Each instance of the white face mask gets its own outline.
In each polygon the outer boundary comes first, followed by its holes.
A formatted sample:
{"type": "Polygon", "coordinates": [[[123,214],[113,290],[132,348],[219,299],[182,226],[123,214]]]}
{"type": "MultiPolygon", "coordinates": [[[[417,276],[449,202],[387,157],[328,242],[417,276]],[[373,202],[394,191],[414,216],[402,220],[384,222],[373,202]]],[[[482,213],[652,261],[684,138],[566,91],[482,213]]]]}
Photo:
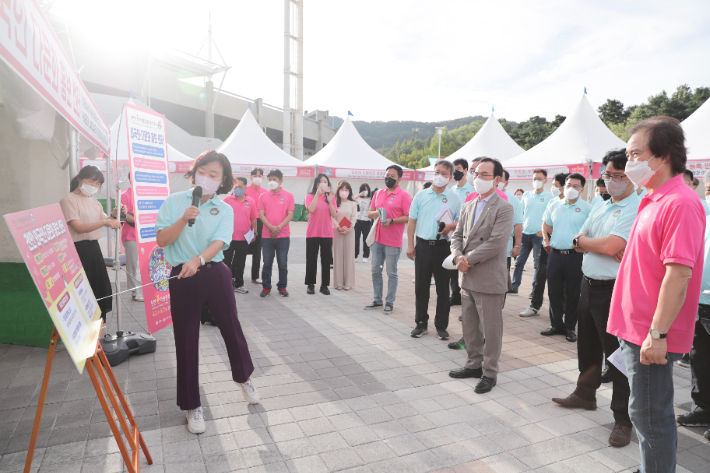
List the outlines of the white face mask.
{"type": "Polygon", "coordinates": [[[705,199],[709,206],[710,206],[710,195],[708,196],[706,196],[705,199]]]}
{"type": "Polygon", "coordinates": [[[537,190],[542,189],[544,185],[543,181],[540,181],[537,180],[533,181],[533,187],[537,190]]]}
{"type": "Polygon", "coordinates": [[[203,195],[214,195],[221,184],[221,181],[216,181],[211,179],[207,176],[203,175],[195,175],[195,185],[201,187],[203,195]]]}
{"type": "Polygon", "coordinates": [[[652,170],[648,163],[655,158],[655,154],[652,158],[647,161],[635,161],[637,162],[628,161],[625,167],[625,173],[630,180],[637,186],[645,186],[653,176],[665,163],[661,164],[656,170],[652,170]]]}
{"type": "Polygon", "coordinates": [[[466,176],[468,184],[472,186],[474,185],[474,181],[475,181],[473,174],[474,173],[468,173],[466,176]]]}
{"type": "Polygon", "coordinates": [[[553,186],[551,190],[552,195],[555,197],[559,197],[559,196],[561,193],[560,188],[556,187],[553,186]]]}
{"type": "Polygon", "coordinates": [[[85,196],[89,197],[93,195],[97,192],[98,192],[99,188],[90,185],[85,183],[84,183],[80,186],[80,190],[85,196]]]}
{"type": "Polygon", "coordinates": [[[276,181],[269,181],[268,185],[270,190],[275,190],[279,187],[279,183],[276,181]]]}
{"type": "Polygon", "coordinates": [[[565,187],[565,198],[569,200],[574,200],[578,198],[579,196],[579,191],[578,191],[572,187],[565,187]]]}
{"type": "Polygon", "coordinates": [[[252,183],[257,186],[260,186],[262,182],[262,178],[258,177],[254,177],[253,179],[252,177],[252,183]]]}
{"type": "Polygon", "coordinates": [[[339,191],[339,195],[341,199],[342,200],[347,200],[349,196],[349,192],[347,191],[341,191],[340,193],[339,191]]]}
{"type": "Polygon", "coordinates": [[[519,194],[515,196],[519,199],[517,200],[522,200],[523,196],[522,194],[519,194]]]}
{"type": "Polygon", "coordinates": [[[443,187],[447,185],[450,179],[441,175],[435,175],[432,182],[437,187],[443,187]]]}
{"type": "Polygon", "coordinates": [[[480,178],[476,178],[473,185],[476,191],[481,195],[485,194],[490,191],[493,186],[495,180],[485,181],[480,178]]]}
{"type": "Polygon", "coordinates": [[[507,185],[507,183],[501,182],[498,185],[498,189],[502,191],[504,191],[507,185]]]}

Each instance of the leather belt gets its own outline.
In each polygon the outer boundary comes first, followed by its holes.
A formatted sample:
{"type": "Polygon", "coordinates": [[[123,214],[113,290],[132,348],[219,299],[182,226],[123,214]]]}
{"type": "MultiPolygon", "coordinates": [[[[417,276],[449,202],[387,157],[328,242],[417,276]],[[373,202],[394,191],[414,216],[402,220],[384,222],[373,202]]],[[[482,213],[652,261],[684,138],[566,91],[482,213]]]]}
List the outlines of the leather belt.
{"type": "Polygon", "coordinates": [[[567,255],[571,254],[576,253],[576,251],[572,249],[565,250],[561,250],[553,248],[552,247],[552,251],[553,251],[556,253],[567,255]]]}
{"type": "Polygon", "coordinates": [[[585,276],[584,275],[584,280],[586,281],[589,286],[594,287],[613,286],[615,283],[615,279],[609,280],[598,280],[589,278],[585,276]]]}
{"type": "Polygon", "coordinates": [[[421,242],[424,244],[431,246],[447,244],[447,246],[450,242],[445,238],[438,240],[428,240],[417,237],[417,241],[421,242]]]}

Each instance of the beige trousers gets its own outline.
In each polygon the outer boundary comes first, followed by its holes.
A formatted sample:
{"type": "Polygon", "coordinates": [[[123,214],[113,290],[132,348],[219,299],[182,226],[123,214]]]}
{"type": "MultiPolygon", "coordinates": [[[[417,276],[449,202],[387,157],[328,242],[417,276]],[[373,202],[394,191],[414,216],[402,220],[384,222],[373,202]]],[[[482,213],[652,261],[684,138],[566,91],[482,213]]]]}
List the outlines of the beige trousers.
{"type": "Polygon", "coordinates": [[[506,294],[485,294],[467,290],[462,288],[462,314],[463,336],[468,357],[465,367],[471,369],[483,368],[483,375],[489,378],[496,378],[498,371],[498,362],[501,354],[502,346],[503,324],[502,311],[506,294]]]}

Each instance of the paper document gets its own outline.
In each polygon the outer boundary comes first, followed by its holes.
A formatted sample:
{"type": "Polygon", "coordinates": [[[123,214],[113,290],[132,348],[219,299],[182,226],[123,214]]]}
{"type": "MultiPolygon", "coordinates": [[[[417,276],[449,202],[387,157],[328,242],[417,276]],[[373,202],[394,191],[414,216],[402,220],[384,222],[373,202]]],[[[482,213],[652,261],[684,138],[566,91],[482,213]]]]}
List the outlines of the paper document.
{"type": "Polygon", "coordinates": [[[253,229],[250,229],[249,232],[248,232],[244,235],[246,240],[247,244],[251,243],[254,239],[255,237],[255,233],[253,229]]]}
{"type": "MultiPolygon", "coordinates": [[[[443,223],[447,225],[453,223],[453,218],[450,211],[448,207],[444,207],[439,213],[436,218],[437,222],[443,223]]],[[[453,235],[453,230],[446,234],[445,234],[448,240],[450,240],[452,233],[453,235]]]]}
{"type": "Polygon", "coordinates": [[[450,270],[456,270],[457,268],[455,264],[453,263],[454,255],[452,254],[447,257],[444,261],[442,265],[443,268],[450,270]]]}
{"type": "Polygon", "coordinates": [[[621,348],[619,348],[607,358],[608,362],[612,364],[623,374],[628,377],[626,367],[621,348]]]}

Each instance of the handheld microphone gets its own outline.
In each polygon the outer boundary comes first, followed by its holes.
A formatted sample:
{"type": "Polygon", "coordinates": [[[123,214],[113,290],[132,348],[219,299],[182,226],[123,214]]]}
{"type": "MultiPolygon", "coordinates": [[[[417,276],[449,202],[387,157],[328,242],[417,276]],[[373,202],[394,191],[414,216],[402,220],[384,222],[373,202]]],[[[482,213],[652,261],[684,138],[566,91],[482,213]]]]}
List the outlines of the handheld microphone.
{"type": "Polygon", "coordinates": [[[443,222],[439,222],[438,229],[437,240],[440,240],[442,236],[441,233],[444,229],[445,227],[445,223],[443,222]]]}
{"type": "MultiPolygon", "coordinates": [[[[200,200],[202,196],[202,186],[198,186],[194,188],[192,198],[192,206],[198,207],[199,205],[200,200]]],[[[191,228],[195,222],[195,218],[188,220],[188,224],[191,228]]]]}

